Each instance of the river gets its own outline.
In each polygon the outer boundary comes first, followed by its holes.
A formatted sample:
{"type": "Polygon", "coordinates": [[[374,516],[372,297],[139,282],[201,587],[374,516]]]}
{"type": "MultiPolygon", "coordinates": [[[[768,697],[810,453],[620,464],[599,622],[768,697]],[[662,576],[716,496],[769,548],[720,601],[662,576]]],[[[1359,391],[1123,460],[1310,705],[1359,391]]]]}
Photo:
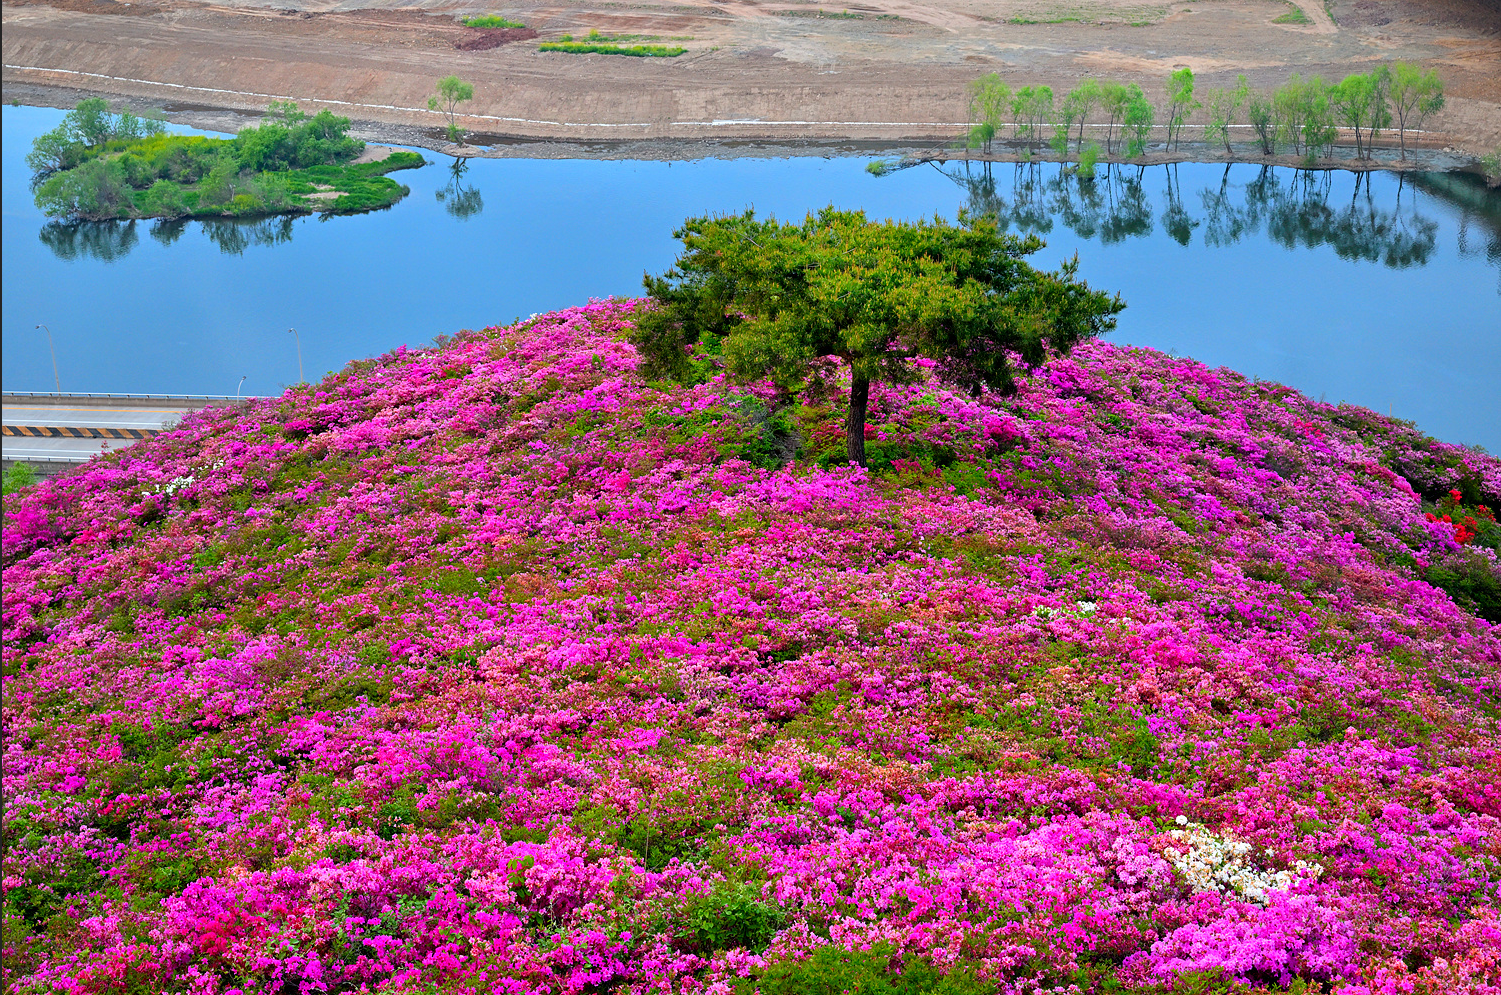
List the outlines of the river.
{"type": "Polygon", "coordinates": [[[1048,244],[1031,261],[1050,268],[1077,252],[1090,285],[1121,293],[1128,305],[1111,340],[1157,348],[1405,418],[1439,438],[1501,450],[1501,197],[1467,177],[1296,171],[1250,164],[1113,167],[1086,184],[1052,164],[928,164],[872,176],[865,158],[744,158],[683,161],[476,159],[462,165],[430,152],[431,166],[392,174],[412,192],[391,210],[353,217],[272,219],[251,223],[114,223],[68,227],[50,224],[33,205],[23,158],[35,136],[57,124],[61,111],[6,106],[3,112],[3,385],[6,390],[52,390],[55,378],[42,323],[51,332],[64,391],[268,394],[296,381],[301,367],[309,380],[359,358],[598,297],[639,293],[643,271],[660,272],[675,259],[674,228],[688,215],[746,210],[792,219],[825,205],[863,209],[873,218],[953,217],[960,208],[995,210],[1014,233],[1037,232],[1048,244]]]}

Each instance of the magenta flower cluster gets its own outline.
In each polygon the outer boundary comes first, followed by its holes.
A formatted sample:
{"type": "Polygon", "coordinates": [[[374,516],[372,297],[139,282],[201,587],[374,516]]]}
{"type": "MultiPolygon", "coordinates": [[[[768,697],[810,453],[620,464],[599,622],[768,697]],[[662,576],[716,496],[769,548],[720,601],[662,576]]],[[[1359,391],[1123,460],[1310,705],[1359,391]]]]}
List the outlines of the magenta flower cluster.
{"type": "Polygon", "coordinates": [[[173,430],[4,499],[4,982],[10,992],[263,992],[731,993],[828,948],[890,952],[892,979],[916,959],[1006,993],[1239,989],[1378,993],[1501,992],[1501,637],[1447,577],[1496,578],[1496,552],[1424,517],[1451,488],[1496,506],[1501,460],[1427,439],[1406,425],[1165,354],[1095,343],[1045,365],[1011,397],[956,395],[933,381],[872,391],[869,471],[838,464],[842,413],[835,397],[780,410],[767,385],[645,383],[623,334],[636,302],[600,301],[415,351],[401,350],[276,398],[194,414],[173,430]]]}

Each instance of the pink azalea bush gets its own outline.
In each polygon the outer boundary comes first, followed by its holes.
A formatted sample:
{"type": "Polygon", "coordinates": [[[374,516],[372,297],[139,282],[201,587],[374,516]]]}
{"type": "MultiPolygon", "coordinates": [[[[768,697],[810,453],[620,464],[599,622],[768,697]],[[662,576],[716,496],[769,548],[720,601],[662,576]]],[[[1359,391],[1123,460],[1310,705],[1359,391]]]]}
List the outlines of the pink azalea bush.
{"type": "Polygon", "coordinates": [[[635,302],[603,301],[366,362],[276,398],[195,414],[173,430],[4,499],[4,979],[11,992],[586,992],[913,991],[922,977],[950,992],[1294,990],[1369,993],[1501,992],[1501,643],[1488,599],[1498,578],[1493,525],[1462,542],[1434,512],[1497,506],[1501,461],[1433,441],[1398,422],[1155,352],[1091,343],[1035,372],[1012,398],[959,396],[932,382],[872,392],[869,471],[842,465],[840,407],[817,397],[778,411],[769,386],[647,384],[623,335],[635,302]]]}

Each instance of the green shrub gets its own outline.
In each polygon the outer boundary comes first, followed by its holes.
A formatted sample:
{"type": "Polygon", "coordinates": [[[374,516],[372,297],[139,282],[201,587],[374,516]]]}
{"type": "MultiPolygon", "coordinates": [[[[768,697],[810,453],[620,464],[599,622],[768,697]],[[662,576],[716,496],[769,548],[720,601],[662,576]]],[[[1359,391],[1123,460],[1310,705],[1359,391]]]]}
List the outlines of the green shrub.
{"type": "Polygon", "coordinates": [[[1424,580],[1444,590],[1458,603],[1490,622],[1501,623],[1501,577],[1492,561],[1480,552],[1459,554],[1431,566],[1424,572],[1424,580]]]}
{"type": "Polygon", "coordinates": [[[52,174],[38,187],[35,197],[36,204],[47,216],[91,220],[102,220],[130,216],[134,203],[124,173],[117,161],[91,159],[73,169],[52,174]]]}
{"type": "Polygon", "coordinates": [[[1083,149],[1080,154],[1080,160],[1077,172],[1081,179],[1090,180],[1094,179],[1096,172],[1096,166],[1101,150],[1097,142],[1091,141],[1083,149]]]}
{"type": "Polygon", "coordinates": [[[769,966],[757,977],[739,983],[736,995],[931,995],[987,995],[995,989],[994,983],[978,979],[972,966],[962,965],[947,975],[942,974],[930,963],[914,956],[896,960],[891,945],[883,943],[866,950],[848,950],[835,946],[822,947],[804,960],[779,962],[769,966]]]}
{"type": "Polygon", "coordinates": [[[766,949],[778,931],[785,926],[789,918],[786,911],[761,899],[758,887],[752,884],[728,885],[720,883],[709,895],[691,905],[686,914],[676,919],[678,943],[705,954],[720,950],[745,949],[758,953],[766,949]]]}
{"type": "Polygon", "coordinates": [[[280,120],[267,120],[257,127],[242,129],[233,142],[235,153],[242,167],[254,171],[284,171],[318,165],[342,163],[356,157],[364,148],[364,143],[345,134],[350,123],[348,118],[337,117],[325,109],[312,117],[287,123],[288,116],[284,114],[280,120]]]}
{"type": "Polygon", "coordinates": [[[659,45],[633,45],[627,46],[581,42],[565,41],[546,43],[539,46],[539,50],[544,52],[553,51],[577,54],[606,54],[636,57],[675,57],[685,53],[686,49],[679,46],[670,47],[659,45]]]}
{"type": "Polygon", "coordinates": [[[1501,147],[1496,151],[1481,157],[1480,164],[1487,182],[1493,185],[1501,182],[1501,147]]]}
{"type": "Polygon", "coordinates": [[[171,218],[181,217],[189,213],[189,209],[184,199],[181,185],[166,179],[162,179],[154,182],[146,191],[136,198],[136,206],[143,215],[152,217],[171,218]]]}
{"type": "Polygon", "coordinates": [[[34,471],[28,463],[17,462],[4,472],[3,479],[0,479],[0,494],[7,495],[33,485],[36,479],[34,471]]]}

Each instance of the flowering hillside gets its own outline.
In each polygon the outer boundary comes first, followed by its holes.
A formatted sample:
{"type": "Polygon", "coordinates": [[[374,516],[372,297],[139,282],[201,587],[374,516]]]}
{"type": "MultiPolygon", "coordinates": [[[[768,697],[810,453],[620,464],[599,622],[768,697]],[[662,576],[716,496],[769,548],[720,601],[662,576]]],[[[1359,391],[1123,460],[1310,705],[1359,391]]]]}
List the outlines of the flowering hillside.
{"type": "Polygon", "coordinates": [[[633,304],[611,300],[359,364],[279,398],[194,414],[174,430],[4,499],[4,973],[11,992],[1128,992],[1285,990],[1403,993],[1501,992],[1501,577],[1496,556],[1501,460],[1428,440],[1404,424],[1154,352],[1091,343],[1035,372],[1012,398],[956,396],[931,383],[871,392],[868,471],[847,466],[837,397],[777,410],[769,389],[644,383],[623,332],[633,304]]]}

